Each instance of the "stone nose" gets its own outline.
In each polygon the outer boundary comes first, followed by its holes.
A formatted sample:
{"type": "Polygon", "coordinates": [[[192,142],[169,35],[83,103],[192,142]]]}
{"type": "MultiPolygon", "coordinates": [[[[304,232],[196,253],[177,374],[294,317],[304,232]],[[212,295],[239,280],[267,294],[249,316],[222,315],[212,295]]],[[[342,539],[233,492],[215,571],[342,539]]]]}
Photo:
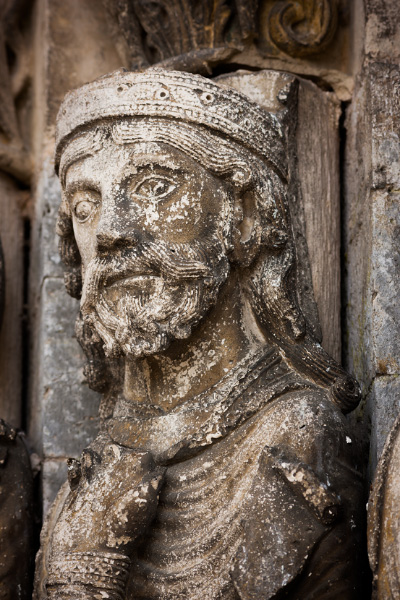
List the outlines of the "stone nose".
{"type": "Polygon", "coordinates": [[[111,227],[101,227],[97,229],[96,237],[99,249],[107,249],[112,247],[116,245],[121,245],[121,243],[127,240],[127,235],[122,232],[118,229],[111,227]]]}
{"type": "Polygon", "coordinates": [[[120,246],[129,246],[136,245],[141,237],[138,225],[138,213],[126,202],[116,202],[114,198],[110,194],[110,197],[103,200],[103,207],[96,231],[96,237],[98,249],[103,251],[120,246]]]}
{"type": "Polygon", "coordinates": [[[102,225],[98,227],[96,234],[97,243],[99,250],[108,250],[114,247],[129,246],[137,245],[141,237],[140,232],[135,227],[129,226],[122,226],[118,224],[117,226],[112,224],[108,225],[102,225]]]}

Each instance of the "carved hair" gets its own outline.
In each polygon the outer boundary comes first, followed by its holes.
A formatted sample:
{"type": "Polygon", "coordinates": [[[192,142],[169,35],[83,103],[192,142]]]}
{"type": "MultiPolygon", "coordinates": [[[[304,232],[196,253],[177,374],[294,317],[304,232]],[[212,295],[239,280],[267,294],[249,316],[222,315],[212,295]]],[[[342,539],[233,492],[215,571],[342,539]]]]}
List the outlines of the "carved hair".
{"type": "MultiPolygon", "coordinates": [[[[320,385],[330,389],[333,399],[345,413],[352,410],[359,402],[359,390],[354,380],[328,355],[314,338],[299,307],[295,286],[296,258],[288,205],[288,183],[270,162],[203,126],[186,123],[177,124],[166,119],[124,118],[111,125],[106,122],[100,123],[82,133],[65,148],[60,160],[60,175],[62,182],[68,168],[73,162],[96,152],[102,145],[102,141],[111,137],[116,144],[128,144],[145,139],[170,145],[187,154],[215,175],[225,179],[232,188],[233,193],[244,200],[251,198],[257,216],[253,227],[258,249],[246,257],[246,243],[241,243],[242,251],[239,261],[246,272],[244,279],[244,288],[254,312],[268,339],[279,347],[298,372],[320,385]]],[[[65,283],[68,292],[75,298],[80,297],[82,287],[80,257],[74,235],[69,205],[64,199],[60,207],[57,229],[60,239],[60,253],[66,266],[65,283]]],[[[84,325],[78,321],[78,335],[89,359],[86,375],[91,386],[99,391],[105,387],[104,364],[105,359],[99,340],[89,339],[84,325]]],[[[236,260],[234,253],[230,260],[236,260]]]]}

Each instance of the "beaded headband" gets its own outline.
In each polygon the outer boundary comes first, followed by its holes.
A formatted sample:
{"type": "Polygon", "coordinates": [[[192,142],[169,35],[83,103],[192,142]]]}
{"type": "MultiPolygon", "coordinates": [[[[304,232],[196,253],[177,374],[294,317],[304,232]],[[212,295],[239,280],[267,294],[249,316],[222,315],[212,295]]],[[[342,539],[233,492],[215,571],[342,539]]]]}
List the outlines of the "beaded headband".
{"type": "Polygon", "coordinates": [[[168,71],[153,68],[143,72],[130,72],[118,70],[68,93],[59,110],[57,121],[56,146],[56,171],[58,171],[61,155],[68,142],[78,130],[87,125],[105,119],[127,117],[144,117],[170,119],[204,126],[230,138],[247,148],[267,159],[282,176],[287,177],[287,159],[285,135],[281,120],[274,114],[268,112],[242,94],[232,89],[221,86],[201,76],[182,72],[168,71]]]}

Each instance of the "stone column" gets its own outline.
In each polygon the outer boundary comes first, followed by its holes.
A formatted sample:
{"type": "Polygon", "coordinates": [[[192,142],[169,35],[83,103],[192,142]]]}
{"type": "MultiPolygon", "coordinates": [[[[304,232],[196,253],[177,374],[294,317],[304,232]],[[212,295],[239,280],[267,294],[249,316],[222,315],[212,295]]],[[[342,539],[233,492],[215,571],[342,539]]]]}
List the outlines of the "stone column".
{"type": "Polygon", "coordinates": [[[347,114],[346,123],[347,136],[345,154],[345,196],[344,229],[346,280],[346,339],[348,367],[361,382],[366,402],[359,408],[358,415],[365,427],[364,439],[368,439],[369,428],[371,436],[369,471],[372,476],[387,435],[400,408],[400,307],[399,303],[400,275],[400,211],[399,207],[400,169],[399,115],[400,111],[400,12],[397,3],[389,0],[365,0],[365,37],[361,60],[352,102],[347,114]]]}

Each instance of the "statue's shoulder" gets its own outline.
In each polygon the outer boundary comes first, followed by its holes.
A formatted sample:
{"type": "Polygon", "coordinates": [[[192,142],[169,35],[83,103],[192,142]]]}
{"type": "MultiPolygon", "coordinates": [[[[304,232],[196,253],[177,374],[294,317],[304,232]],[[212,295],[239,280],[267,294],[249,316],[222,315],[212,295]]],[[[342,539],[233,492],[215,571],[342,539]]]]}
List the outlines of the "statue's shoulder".
{"type": "MultiPolygon", "coordinates": [[[[287,589],[288,598],[310,599],[315,585],[320,586],[321,598],[330,597],[330,584],[323,574],[322,564],[329,566],[332,578],[346,589],[352,588],[348,573],[343,571],[341,553],[357,556],[348,523],[352,522],[356,527],[356,512],[361,490],[361,476],[357,474],[353,448],[354,443],[345,418],[324,390],[310,388],[289,391],[283,394],[259,413],[256,428],[262,435],[263,447],[259,455],[257,472],[247,498],[247,506],[243,523],[243,543],[236,556],[233,574],[235,585],[245,600],[267,600],[283,589],[287,589]],[[295,596],[290,596],[291,584],[296,580],[295,596]]],[[[354,598],[344,593],[343,598],[354,598]]]]}
{"type": "Polygon", "coordinates": [[[324,443],[332,437],[336,445],[343,445],[347,452],[348,447],[353,443],[350,426],[346,418],[331,397],[329,391],[316,386],[309,386],[285,391],[268,403],[259,413],[257,419],[258,425],[272,431],[277,444],[286,440],[293,446],[298,439],[300,449],[304,449],[305,442],[313,444],[324,443]]]}

